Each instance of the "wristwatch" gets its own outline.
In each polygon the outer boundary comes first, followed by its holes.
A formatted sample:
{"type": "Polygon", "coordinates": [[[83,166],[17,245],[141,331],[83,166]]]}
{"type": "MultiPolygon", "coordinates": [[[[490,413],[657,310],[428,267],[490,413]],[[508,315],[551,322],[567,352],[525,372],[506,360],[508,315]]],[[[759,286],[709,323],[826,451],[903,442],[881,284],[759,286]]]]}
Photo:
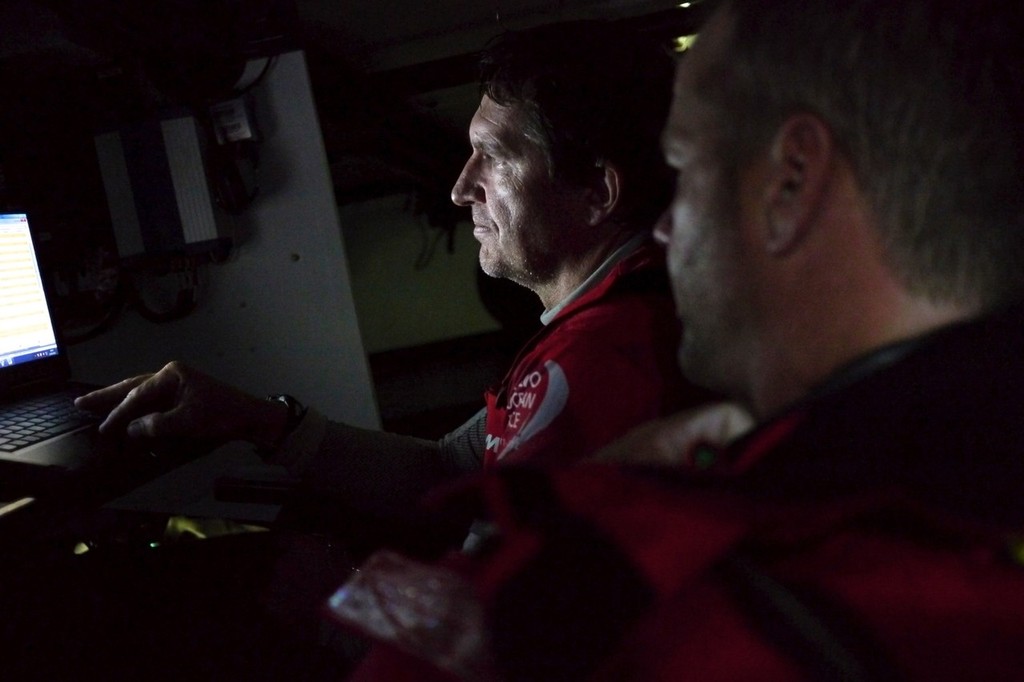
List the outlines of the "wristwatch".
{"type": "Polygon", "coordinates": [[[267,396],[267,400],[277,402],[283,403],[288,409],[285,425],[281,435],[272,448],[263,454],[268,454],[280,448],[284,441],[297,427],[301,422],[307,412],[307,408],[293,396],[286,394],[276,394],[267,396]]]}

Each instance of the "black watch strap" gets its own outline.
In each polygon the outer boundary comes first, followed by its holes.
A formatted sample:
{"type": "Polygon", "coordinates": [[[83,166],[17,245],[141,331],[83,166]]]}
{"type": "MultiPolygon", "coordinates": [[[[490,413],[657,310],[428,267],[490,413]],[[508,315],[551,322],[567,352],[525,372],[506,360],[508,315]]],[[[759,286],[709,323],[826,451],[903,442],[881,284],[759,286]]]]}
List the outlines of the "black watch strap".
{"type": "Polygon", "coordinates": [[[301,422],[307,412],[307,408],[294,397],[287,394],[276,394],[267,396],[267,400],[283,403],[288,409],[285,426],[280,438],[274,446],[272,450],[277,450],[288,436],[293,432],[301,422]]]}

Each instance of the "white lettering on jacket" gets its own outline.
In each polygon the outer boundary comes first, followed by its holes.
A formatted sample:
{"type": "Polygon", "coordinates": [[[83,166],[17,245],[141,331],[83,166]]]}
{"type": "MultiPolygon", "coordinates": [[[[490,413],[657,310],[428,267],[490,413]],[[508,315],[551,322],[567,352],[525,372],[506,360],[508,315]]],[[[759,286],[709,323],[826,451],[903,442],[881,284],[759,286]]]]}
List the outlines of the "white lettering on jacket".
{"type": "Polygon", "coordinates": [[[509,398],[507,424],[510,431],[518,431],[496,455],[499,460],[549,426],[562,411],[567,403],[569,394],[569,387],[566,375],[559,364],[549,360],[542,369],[530,373],[519,382],[509,398]]]}

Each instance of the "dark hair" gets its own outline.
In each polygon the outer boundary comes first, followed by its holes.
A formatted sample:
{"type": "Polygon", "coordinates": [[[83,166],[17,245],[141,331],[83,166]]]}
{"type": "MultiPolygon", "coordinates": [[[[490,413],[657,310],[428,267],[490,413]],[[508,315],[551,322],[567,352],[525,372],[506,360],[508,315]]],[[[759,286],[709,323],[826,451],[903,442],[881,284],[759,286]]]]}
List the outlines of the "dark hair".
{"type": "Polygon", "coordinates": [[[526,115],[529,134],[540,142],[547,155],[551,177],[577,184],[592,183],[598,163],[611,162],[623,174],[617,216],[621,221],[639,229],[650,229],[667,204],[671,194],[672,177],[660,153],[660,136],[670,105],[674,64],[668,50],[654,40],[613,24],[591,21],[556,24],[502,35],[484,53],[480,61],[482,93],[502,106],[519,105],[526,115]]]}
{"type": "Polygon", "coordinates": [[[786,116],[798,111],[812,112],[827,122],[872,204],[892,268],[910,290],[940,300],[994,307],[1020,298],[1024,284],[1024,161],[1021,126],[1024,121],[1020,12],[1016,4],[993,0],[729,0],[724,9],[734,19],[730,50],[700,86],[719,106],[723,131],[727,131],[725,156],[736,163],[765,146],[786,116]]]}

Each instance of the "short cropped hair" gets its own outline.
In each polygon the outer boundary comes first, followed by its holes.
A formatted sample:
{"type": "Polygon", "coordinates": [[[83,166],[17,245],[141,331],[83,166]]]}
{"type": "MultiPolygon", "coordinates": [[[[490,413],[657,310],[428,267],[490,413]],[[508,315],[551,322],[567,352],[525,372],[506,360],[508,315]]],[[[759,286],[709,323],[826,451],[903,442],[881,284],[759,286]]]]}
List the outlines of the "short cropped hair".
{"type": "Polygon", "coordinates": [[[480,61],[481,93],[503,106],[519,105],[527,117],[527,132],[544,148],[552,178],[582,185],[593,182],[599,165],[608,162],[621,171],[620,200],[613,217],[635,229],[651,229],[671,197],[672,176],[661,156],[659,140],[670,107],[674,62],[669,50],[653,39],[606,22],[582,21],[557,24],[502,35],[484,51],[480,61]]]}
{"type": "Polygon", "coordinates": [[[718,106],[734,165],[765,147],[787,116],[798,111],[814,113],[827,123],[873,207],[892,269],[910,290],[938,301],[953,301],[991,308],[1020,299],[1024,288],[1024,172],[1022,89],[1024,85],[1020,9],[1001,0],[727,0],[725,10],[733,19],[732,49],[700,86],[718,106]]]}

